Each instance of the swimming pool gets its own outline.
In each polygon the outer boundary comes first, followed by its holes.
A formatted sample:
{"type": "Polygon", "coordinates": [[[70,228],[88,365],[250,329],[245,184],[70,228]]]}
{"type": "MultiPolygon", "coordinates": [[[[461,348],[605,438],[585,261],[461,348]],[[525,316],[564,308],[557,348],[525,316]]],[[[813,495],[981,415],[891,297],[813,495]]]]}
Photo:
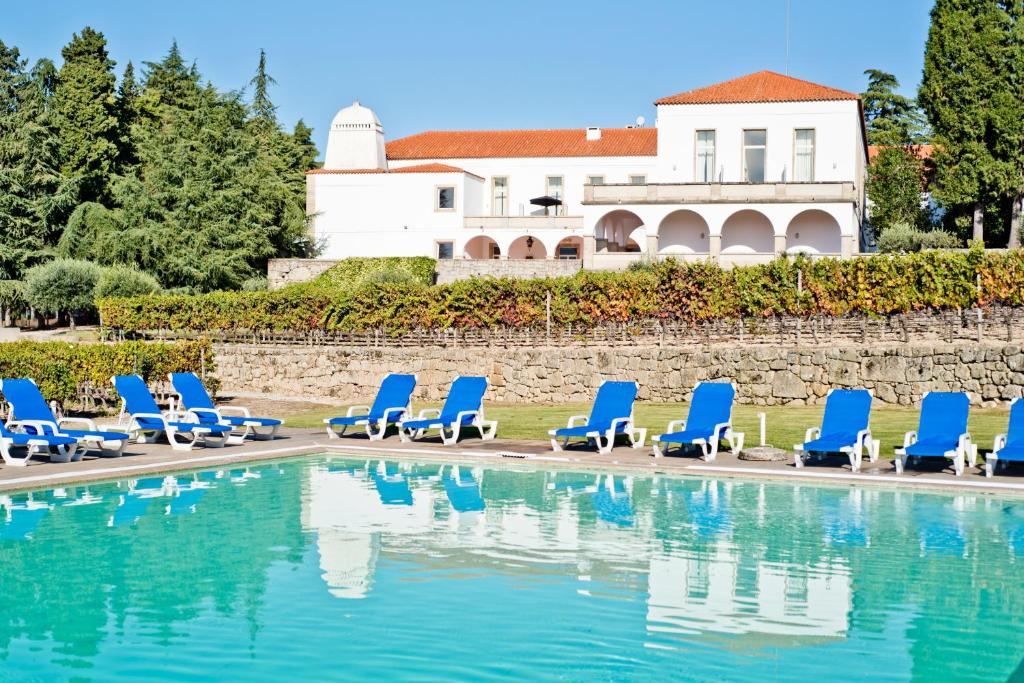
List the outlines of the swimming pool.
{"type": "Polygon", "coordinates": [[[511,680],[788,680],[829,679],[1001,680],[1024,671],[1024,501],[985,496],[815,486],[457,466],[323,456],[240,468],[0,496],[0,679],[193,680],[511,680]]]}

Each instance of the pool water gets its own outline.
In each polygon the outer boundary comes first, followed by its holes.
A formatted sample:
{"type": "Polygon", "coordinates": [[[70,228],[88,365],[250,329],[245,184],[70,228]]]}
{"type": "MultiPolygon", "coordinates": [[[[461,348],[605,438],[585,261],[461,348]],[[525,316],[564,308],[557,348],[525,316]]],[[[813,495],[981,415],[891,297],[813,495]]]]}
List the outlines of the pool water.
{"type": "Polygon", "coordinates": [[[1024,674],[1024,501],[984,496],[778,484],[370,461],[323,456],[224,470],[0,496],[0,680],[739,680],[1001,680],[1024,674]]]}

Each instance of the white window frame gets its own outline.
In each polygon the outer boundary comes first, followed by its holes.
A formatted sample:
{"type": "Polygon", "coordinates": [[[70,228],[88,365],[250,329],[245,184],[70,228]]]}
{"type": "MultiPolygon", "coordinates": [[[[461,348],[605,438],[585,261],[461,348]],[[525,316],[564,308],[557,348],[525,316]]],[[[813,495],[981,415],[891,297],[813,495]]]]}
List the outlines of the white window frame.
{"type": "Polygon", "coordinates": [[[815,182],[816,172],[816,129],[812,127],[793,128],[793,151],[792,170],[793,182],[815,182]],[[806,179],[800,180],[796,180],[797,162],[797,133],[800,131],[811,131],[811,148],[810,177],[806,179]]]}
{"type": "Polygon", "coordinates": [[[561,181],[561,187],[558,199],[562,200],[562,204],[554,207],[555,211],[554,215],[564,215],[565,211],[565,194],[566,184],[564,175],[557,174],[545,176],[545,193],[549,196],[553,196],[550,191],[550,180],[553,178],[559,178],[561,181]]]}
{"type": "MultiPolygon", "coordinates": [[[[768,178],[767,171],[767,129],[761,128],[746,128],[741,131],[741,169],[742,173],[741,180],[745,183],[758,184],[748,180],[748,173],[746,157],[746,152],[748,148],[745,142],[746,133],[751,132],[764,132],[765,141],[763,146],[761,147],[764,151],[764,165],[762,171],[762,177],[761,184],[766,183],[768,178]]],[[[751,146],[750,149],[756,149],[758,146],[751,146]]]]}
{"type": "Polygon", "coordinates": [[[491,200],[491,215],[496,216],[508,216],[510,207],[510,177],[506,175],[507,176],[493,176],[491,184],[492,189],[491,200]],[[496,192],[497,185],[495,181],[498,179],[504,179],[505,183],[505,203],[504,212],[498,213],[495,206],[497,197],[496,192]]]}
{"type": "Polygon", "coordinates": [[[453,184],[440,184],[434,186],[434,208],[435,212],[453,212],[457,210],[457,186],[453,184]],[[441,208],[440,203],[440,191],[443,189],[452,189],[452,208],[441,208]]]}
{"type": "Polygon", "coordinates": [[[717,129],[696,129],[694,133],[694,181],[698,183],[712,183],[716,182],[717,151],[717,129]],[[712,133],[711,159],[710,178],[703,180],[699,178],[698,170],[701,166],[699,159],[698,138],[700,133],[712,133]]]}
{"type": "Polygon", "coordinates": [[[434,257],[438,260],[455,260],[455,241],[450,239],[443,239],[441,240],[434,240],[434,257]],[[447,244],[451,245],[451,252],[452,254],[450,259],[442,259],[440,255],[440,246],[443,244],[447,244]]]}
{"type": "Polygon", "coordinates": [[[627,183],[631,185],[647,185],[647,173],[633,173],[627,175],[627,183]],[[633,182],[634,178],[638,178],[643,182],[633,182]]]}
{"type": "Polygon", "coordinates": [[[605,185],[605,176],[597,174],[587,174],[586,178],[587,184],[592,185],[605,185]],[[599,179],[600,182],[592,182],[592,179],[596,179],[594,178],[599,179]]]}

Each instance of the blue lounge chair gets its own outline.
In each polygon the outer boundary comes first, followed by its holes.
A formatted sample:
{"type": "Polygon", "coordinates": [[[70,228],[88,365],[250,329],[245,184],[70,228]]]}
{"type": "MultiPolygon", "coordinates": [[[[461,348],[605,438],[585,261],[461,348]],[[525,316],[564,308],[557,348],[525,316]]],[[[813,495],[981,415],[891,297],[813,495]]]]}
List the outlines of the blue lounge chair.
{"type": "Polygon", "coordinates": [[[592,502],[598,519],[619,526],[633,526],[635,518],[629,493],[625,484],[625,478],[617,478],[613,475],[605,475],[596,481],[596,489],[591,495],[592,502]]]}
{"type": "Polygon", "coordinates": [[[169,444],[176,450],[190,450],[197,444],[213,447],[222,447],[231,431],[231,427],[214,424],[199,424],[194,415],[190,415],[193,421],[181,421],[171,414],[163,414],[141,376],[137,375],[121,375],[112,378],[112,382],[123,403],[118,428],[125,430],[136,437],[138,443],[148,443],[154,441],[161,434],[165,434],[169,444]]]}
{"type": "Polygon", "coordinates": [[[480,376],[459,376],[453,381],[442,409],[425,409],[420,411],[417,419],[399,421],[399,428],[402,441],[407,442],[420,438],[426,431],[434,429],[439,431],[442,441],[446,445],[454,444],[458,441],[461,431],[468,427],[476,428],[479,432],[482,440],[492,440],[496,435],[497,421],[485,420],[482,403],[483,397],[488,387],[488,378],[480,376]]]}
{"type": "Polygon", "coordinates": [[[74,437],[60,435],[28,433],[17,421],[12,421],[6,424],[0,423],[0,456],[7,465],[14,466],[26,466],[33,455],[45,453],[49,456],[51,462],[68,462],[80,460],[82,453],[77,450],[78,442],[74,437]],[[14,448],[25,448],[25,455],[21,457],[14,456],[14,448]]]}
{"type": "Polygon", "coordinates": [[[1018,398],[1012,400],[1007,433],[996,435],[991,453],[986,456],[985,468],[986,476],[992,477],[1000,464],[1008,462],[1024,462],[1024,399],[1018,398]]]}
{"type": "Polygon", "coordinates": [[[642,447],[646,436],[646,429],[634,427],[633,406],[637,392],[636,382],[606,381],[601,384],[594,401],[590,415],[579,415],[570,417],[566,427],[549,431],[553,451],[561,451],[573,438],[593,441],[600,453],[609,453],[613,449],[616,436],[623,433],[629,438],[632,448],[637,449],[642,447]]]}
{"type": "Polygon", "coordinates": [[[348,427],[363,426],[370,441],[383,440],[389,425],[398,423],[411,413],[411,397],[417,381],[416,374],[389,374],[384,379],[371,406],[358,405],[349,408],[346,416],[324,419],[329,438],[337,438],[343,435],[348,427]]]}
{"type": "Polygon", "coordinates": [[[247,408],[239,406],[227,406],[217,407],[199,377],[190,373],[169,373],[169,379],[178,395],[181,407],[186,411],[194,414],[200,424],[229,426],[232,430],[227,443],[242,444],[245,438],[250,436],[255,439],[274,439],[279,428],[284,423],[281,419],[253,417],[247,408]]]}
{"type": "Polygon", "coordinates": [[[462,513],[484,511],[485,503],[482,497],[479,484],[475,478],[473,472],[468,468],[463,469],[456,465],[452,465],[449,474],[442,474],[442,482],[447,496],[453,510],[462,513]]]}
{"type": "Polygon", "coordinates": [[[662,457],[672,444],[683,445],[699,445],[702,451],[704,460],[708,462],[714,461],[717,455],[720,443],[723,439],[727,441],[732,452],[736,455],[742,448],[744,435],[733,431],[731,423],[731,412],[735,394],[735,387],[730,382],[701,382],[695,387],[685,420],[676,420],[668,423],[666,433],[654,437],[653,442],[654,457],[662,457]]]}
{"type": "Polygon", "coordinates": [[[0,390],[10,405],[12,418],[24,427],[24,431],[42,435],[68,436],[74,438],[86,450],[94,449],[102,455],[116,457],[121,455],[129,439],[128,435],[122,432],[107,432],[98,430],[93,420],[81,417],[65,417],[57,420],[35,382],[31,379],[0,379],[0,390]],[[67,424],[80,424],[85,429],[68,429],[67,424]]]}
{"type": "Polygon", "coordinates": [[[795,467],[801,468],[812,454],[831,453],[841,453],[848,456],[853,472],[859,472],[866,449],[870,462],[875,462],[879,457],[880,442],[872,438],[869,423],[872,395],[868,389],[832,389],[827,396],[821,427],[810,428],[805,432],[805,442],[794,446],[795,467]]]}
{"type": "Polygon", "coordinates": [[[380,461],[375,470],[370,471],[370,477],[374,484],[382,505],[402,505],[409,506],[413,505],[413,496],[407,476],[399,468],[397,464],[380,461]]]}
{"type": "Polygon", "coordinates": [[[909,458],[952,458],[956,475],[961,476],[965,468],[965,459],[969,460],[971,467],[976,463],[977,447],[972,442],[968,431],[969,399],[965,392],[929,392],[924,395],[921,407],[918,431],[906,433],[903,447],[895,450],[896,458],[894,462],[897,474],[902,474],[909,458]]]}

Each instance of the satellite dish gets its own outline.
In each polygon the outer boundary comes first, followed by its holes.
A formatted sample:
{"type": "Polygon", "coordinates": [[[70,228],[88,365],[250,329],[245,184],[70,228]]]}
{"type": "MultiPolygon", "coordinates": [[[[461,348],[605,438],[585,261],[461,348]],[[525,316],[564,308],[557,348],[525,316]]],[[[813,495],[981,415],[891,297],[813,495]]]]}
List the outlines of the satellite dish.
{"type": "Polygon", "coordinates": [[[636,121],[636,123],[637,127],[641,127],[645,124],[646,120],[644,116],[640,115],[642,116],[637,116],[636,121]]]}

